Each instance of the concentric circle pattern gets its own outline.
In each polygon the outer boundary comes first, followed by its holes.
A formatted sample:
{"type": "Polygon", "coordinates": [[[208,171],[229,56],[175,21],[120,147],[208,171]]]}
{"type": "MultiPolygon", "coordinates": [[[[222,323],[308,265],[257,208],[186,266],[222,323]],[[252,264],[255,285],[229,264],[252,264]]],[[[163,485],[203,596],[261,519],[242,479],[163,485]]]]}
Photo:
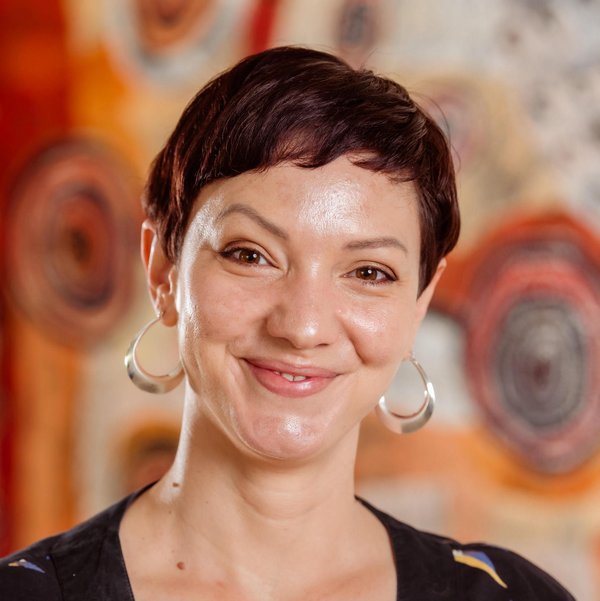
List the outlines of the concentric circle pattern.
{"type": "Polygon", "coordinates": [[[158,54],[167,51],[189,37],[195,35],[196,26],[206,14],[214,10],[215,0],[133,0],[132,5],[135,13],[139,38],[144,50],[149,54],[158,54]]]}
{"type": "Polygon", "coordinates": [[[69,345],[91,344],[106,335],[124,312],[129,298],[134,260],[131,252],[136,234],[136,200],[122,167],[116,163],[108,153],[85,141],[66,141],[44,151],[25,167],[15,185],[10,199],[6,229],[6,258],[7,286],[15,304],[52,336],[69,345]]]}
{"type": "Polygon", "coordinates": [[[501,401],[514,416],[537,430],[550,432],[559,428],[582,408],[585,376],[587,371],[586,360],[586,347],[579,316],[572,308],[554,299],[543,298],[531,298],[518,302],[507,311],[494,354],[495,376],[496,382],[505,383],[501,390],[501,401]]]}
{"type": "Polygon", "coordinates": [[[562,472],[578,466],[596,450],[600,442],[600,276],[597,249],[592,249],[565,227],[562,241],[560,229],[550,227],[547,238],[541,226],[532,228],[530,239],[522,230],[516,239],[506,238],[504,244],[489,246],[485,258],[481,260],[472,282],[470,294],[472,304],[468,319],[466,357],[468,370],[475,397],[493,430],[531,465],[544,472],[562,472]]]}
{"type": "Polygon", "coordinates": [[[202,76],[203,71],[219,53],[238,46],[240,37],[234,37],[236,29],[245,17],[250,5],[242,0],[107,0],[105,4],[107,41],[110,52],[118,65],[125,70],[125,75],[129,78],[133,72],[142,74],[146,78],[159,84],[162,90],[166,85],[188,86],[202,76]]]}

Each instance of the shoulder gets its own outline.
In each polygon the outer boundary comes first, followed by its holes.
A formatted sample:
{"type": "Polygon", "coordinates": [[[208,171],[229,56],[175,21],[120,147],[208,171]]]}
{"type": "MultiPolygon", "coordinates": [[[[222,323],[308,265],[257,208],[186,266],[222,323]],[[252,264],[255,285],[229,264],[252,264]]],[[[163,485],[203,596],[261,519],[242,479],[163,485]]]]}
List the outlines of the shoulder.
{"type": "MultiPolygon", "coordinates": [[[[106,555],[114,556],[119,554],[118,527],[122,516],[130,498],[127,498],[68,531],[56,535],[37,542],[0,560],[0,599],[9,599],[13,601],[61,601],[66,598],[65,590],[81,590],[97,579],[98,567],[103,563],[101,559],[106,555]]],[[[72,595],[68,598],[87,598],[72,595]]]]}
{"type": "Polygon", "coordinates": [[[62,598],[54,566],[49,554],[55,540],[55,536],[34,544],[27,548],[0,559],[0,597],[14,601],[58,601],[62,598]]]}
{"type": "Polygon", "coordinates": [[[452,550],[455,562],[461,566],[460,581],[465,592],[470,590],[481,595],[492,582],[504,589],[508,594],[507,598],[535,601],[574,601],[574,597],[559,583],[551,576],[543,570],[528,560],[513,551],[485,544],[471,544],[467,545],[455,545],[452,550]]]}
{"type": "Polygon", "coordinates": [[[439,599],[453,599],[458,596],[465,601],[574,601],[574,597],[546,572],[516,553],[505,549],[482,543],[462,544],[453,539],[415,529],[366,504],[380,519],[388,531],[396,559],[399,581],[403,573],[412,578],[417,578],[432,588],[430,595],[435,592],[439,599]]]}

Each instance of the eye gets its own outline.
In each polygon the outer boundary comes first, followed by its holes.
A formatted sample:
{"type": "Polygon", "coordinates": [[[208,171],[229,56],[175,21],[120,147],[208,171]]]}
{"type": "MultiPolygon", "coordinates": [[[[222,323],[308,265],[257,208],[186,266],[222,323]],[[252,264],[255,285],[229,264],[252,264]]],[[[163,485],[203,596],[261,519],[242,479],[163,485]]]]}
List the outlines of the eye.
{"type": "Polygon", "coordinates": [[[371,265],[367,265],[359,267],[352,271],[349,275],[370,284],[383,284],[389,282],[395,281],[396,279],[393,275],[382,269],[371,265]]]}
{"type": "Polygon", "coordinates": [[[265,265],[269,264],[263,255],[255,249],[246,247],[236,247],[232,248],[226,249],[219,254],[224,257],[240,263],[250,265],[265,265]]]}

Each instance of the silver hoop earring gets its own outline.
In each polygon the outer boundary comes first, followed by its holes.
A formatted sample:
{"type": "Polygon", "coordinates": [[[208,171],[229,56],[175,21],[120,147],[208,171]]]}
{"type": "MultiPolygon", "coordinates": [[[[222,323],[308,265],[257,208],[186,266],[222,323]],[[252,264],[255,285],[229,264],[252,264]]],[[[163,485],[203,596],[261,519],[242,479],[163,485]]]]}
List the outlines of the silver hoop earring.
{"type": "Polygon", "coordinates": [[[142,368],[138,363],[136,354],[138,346],[142,338],[150,328],[160,321],[162,314],[146,324],[134,337],[126,353],[124,360],[128,375],[132,382],[140,389],[150,393],[159,394],[168,392],[176,387],[181,381],[184,375],[183,367],[180,362],[176,368],[170,372],[164,375],[157,375],[151,374],[142,368]]]}
{"type": "Polygon", "coordinates": [[[386,404],[385,396],[381,397],[376,408],[376,413],[384,425],[393,432],[400,434],[410,433],[419,429],[425,425],[430,418],[433,412],[435,403],[435,393],[432,382],[429,379],[424,369],[411,353],[408,359],[416,369],[424,385],[424,400],[421,406],[416,412],[406,415],[402,415],[389,410],[386,404]]]}

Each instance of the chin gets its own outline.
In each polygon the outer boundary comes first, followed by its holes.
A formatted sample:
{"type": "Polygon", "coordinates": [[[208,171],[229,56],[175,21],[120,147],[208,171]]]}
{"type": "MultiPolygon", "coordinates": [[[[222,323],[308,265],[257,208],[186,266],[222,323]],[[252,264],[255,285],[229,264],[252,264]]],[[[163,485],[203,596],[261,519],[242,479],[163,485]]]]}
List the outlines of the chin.
{"type": "Polygon", "coordinates": [[[260,457],[280,461],[303,461],[317,455],[324,447],[324,433],[322,429],[317,429],[306,423],[300,418],[293,416],[282,418],[275,417],[256,419],[251,423],[243,426],[239,423],[236,429],[237,437],[245,447],[260,457]]]}

